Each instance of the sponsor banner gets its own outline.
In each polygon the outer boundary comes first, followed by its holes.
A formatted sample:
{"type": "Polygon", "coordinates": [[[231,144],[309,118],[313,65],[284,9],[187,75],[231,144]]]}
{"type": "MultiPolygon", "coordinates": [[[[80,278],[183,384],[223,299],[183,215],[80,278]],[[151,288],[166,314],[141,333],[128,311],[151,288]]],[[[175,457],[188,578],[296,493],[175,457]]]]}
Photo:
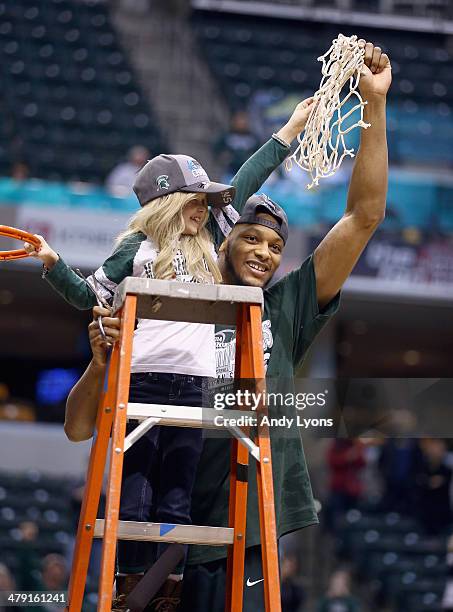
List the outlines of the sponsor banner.
{"type": "MultiPolygon", "coordinates": [[[[110,211],[90,211],[86,209],[47,208],[42,206],[24,205],[16,208],[15,226],[31,233],[42,235],[54,250],[58,252],[68,265],[89,268],[98,268],[112,251],[115,240],[119,233],[124,230],[130,217],[130,212],[110,211]]],[[[22,263],[30,263],[30,259],[23,259],[22,263]]]]}
{"type": "Polygon", "coordinates": [[[428,242],[420,245],[412,245],[399,241],[377,238],[370,242],[354,271],[357,275],[371,276],[385,280],[401,281],[410,283],[453,284],[453,242],[449,239],[428,242]]]}
{"type": "MultiPolygon", "coordinates": [[[[453,304],[453,238],[444,236],[429,237],[415,230],[408,230],[406,239],[399,233],[379,230],[367,245],[344,286],[344,295],[383,301],[416,303],[453,304]]],[[[323,239],[325,234],[309,232],[306,237],[307,252],[313,252],[323,239]]]]}
{"type": "MultiPolygon", "coordinates": [[[[453,240],[446,238],[432,239],[419,244],[412,244],[395,237],[378,234],[368,244],[353,271],[354,276],[370,277],[384,281],[391,281],[397,283],[443,285],[453,284],[453,240]]],[[[323,238],[320,236],[312,236],[312,249],[316,247],[323,238]]]]}

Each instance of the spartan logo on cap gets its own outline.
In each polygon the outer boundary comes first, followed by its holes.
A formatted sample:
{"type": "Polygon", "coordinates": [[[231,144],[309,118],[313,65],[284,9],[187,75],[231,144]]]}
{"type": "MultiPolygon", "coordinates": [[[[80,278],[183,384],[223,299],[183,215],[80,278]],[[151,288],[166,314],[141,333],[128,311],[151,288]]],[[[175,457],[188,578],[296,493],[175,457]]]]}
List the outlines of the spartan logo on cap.
{"type": "Polygon", "coordinates": [[[163,189],[167,190],[170,188],[169,177],[168,175],[161,175],[156,178],[157,191],[158,190],[163,189]]]}
{"type": "Polygon", "coordinates": [[[207,175],[199,163],[194,160],[188,160],[187,163],[188,167],[192,174],[195,178],[204,177],[207,175]]]}

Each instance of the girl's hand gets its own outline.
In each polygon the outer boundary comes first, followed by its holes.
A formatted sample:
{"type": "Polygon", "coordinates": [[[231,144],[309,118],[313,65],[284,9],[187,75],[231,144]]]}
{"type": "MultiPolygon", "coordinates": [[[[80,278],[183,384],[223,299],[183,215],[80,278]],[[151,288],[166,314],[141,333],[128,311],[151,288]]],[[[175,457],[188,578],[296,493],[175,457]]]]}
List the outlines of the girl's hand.
{"type": "Polygon", "coordinates": [[[31,244],[27,242],[24,243],[24,250],[31,256],[40,259],[47,268],[50,269],[55,265],[59,258],[58,254],[49,246],[43,237],[39,235],[34,236],[40,240],[41,246],[36,248],[31,244]]]}
{"type": "Polygon", "coordinates": [[[314,100],[312,96],[299,103],[296,107],[287,123],[277,132],[277,135],[290,145],[294,138],[304,130],[310,114],[313,108],[314,100]]]}

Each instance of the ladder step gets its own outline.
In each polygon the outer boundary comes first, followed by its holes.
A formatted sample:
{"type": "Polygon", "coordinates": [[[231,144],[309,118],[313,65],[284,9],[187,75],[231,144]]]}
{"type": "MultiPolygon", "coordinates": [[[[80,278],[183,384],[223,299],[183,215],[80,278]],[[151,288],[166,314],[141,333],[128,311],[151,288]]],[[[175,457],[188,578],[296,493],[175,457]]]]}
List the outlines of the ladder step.
{"type": "Polygon", "coordinates": [[[127,409],[127,418],[141,421],[150,417],[159,419],[159,425],[172,425],[186,427],[195,427],[211,429],[220,429],[234,425],[245,426],[252,426],[256,425],[257,413],[252,411],[229,410],[225,409],[219,410],[208,408],[185,406],[180,406],[153,404],[129,403],[127,409]],[[245,419],[243,422],[237,420],[241,418],[245,419]]]}
{"type": "Polygon", "coordinates": [[[182,283],[167,280],[127,277],[118,286],[114,297],[113,311],[116,312],[123,304],[127,295],[133,294],[137,296],[137,317],[161,320],[234,325],[237,321],[238,304],[254,304],[263,307],[263,294],[261,288],[229,285],[182,283]],[[156,296],[159,300],[159,305],[155,301],[156,296]]]}
{"type": "MultiPolygon", "coordinates": [[[[229,528],[206,526],[159,523],[124,521],[118,521],[118,531],[117,538],[123,540],[149,541],[160,542],[168,542],[186,544],[195,544],[216,546],[232,544],[234,540],[234,529],[229,528]]],[[[94,537],[103,537],[104,533],[104,519],[96,519],[94,537]]]]}

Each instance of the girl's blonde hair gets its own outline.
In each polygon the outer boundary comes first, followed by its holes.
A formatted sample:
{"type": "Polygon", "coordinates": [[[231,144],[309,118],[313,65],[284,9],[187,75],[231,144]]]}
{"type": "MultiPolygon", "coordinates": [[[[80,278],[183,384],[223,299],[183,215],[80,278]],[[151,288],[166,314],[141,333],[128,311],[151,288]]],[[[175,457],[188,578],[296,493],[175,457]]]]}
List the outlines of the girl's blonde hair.
{"type": "Polygon", "coordinates": [[[208,209],[196,235],[183,235],[185,224],[183,216],[183,209],[187,204],[195,199],[200,200],[205,194],[193,193],[175,192],[152,200],[135,213],[130,220],[127,229],[119,235],[116,242],[117,246],[127,237],[136,233],[142,232],[154,241],[159,251],[158,255],[153,265],[153,274],[156,279],[171,279],[174,275],[174,259],[177,251],[181,250],[185,258],[188,272],[199,282],[212,283],[221,283],[222,278],[213,253],[211,236],[205,226],[208,220],[208,209]]]}

